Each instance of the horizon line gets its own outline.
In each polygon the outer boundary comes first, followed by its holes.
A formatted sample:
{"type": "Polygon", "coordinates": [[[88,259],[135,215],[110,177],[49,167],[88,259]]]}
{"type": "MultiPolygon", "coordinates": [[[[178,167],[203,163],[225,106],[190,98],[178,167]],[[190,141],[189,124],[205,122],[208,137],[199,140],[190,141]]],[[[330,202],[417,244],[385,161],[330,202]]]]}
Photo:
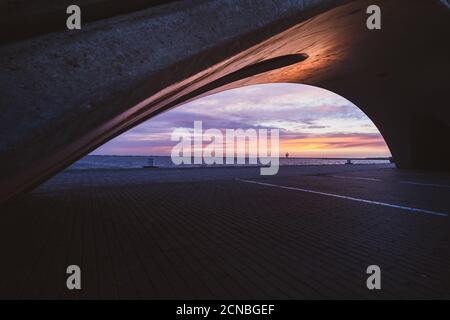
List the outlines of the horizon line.
{"type": "MultiPolygon", "coordinates": [[[[326,159],[333,160],[349,160],[347,159],[354,160],[389,160],[393,158],[392,156],[382,156],[360,157],[288,157],[284,157],[280,156],[279,158],[284,159],[321,159],[328,160],[326,159]]],[[[138,155],[110,154],[88,154],[85,156],[113,156],[134,157],[172,157],[169,155],[138,155]]],[[[222,157],[225,158],[227,157],[222,157]]]]}

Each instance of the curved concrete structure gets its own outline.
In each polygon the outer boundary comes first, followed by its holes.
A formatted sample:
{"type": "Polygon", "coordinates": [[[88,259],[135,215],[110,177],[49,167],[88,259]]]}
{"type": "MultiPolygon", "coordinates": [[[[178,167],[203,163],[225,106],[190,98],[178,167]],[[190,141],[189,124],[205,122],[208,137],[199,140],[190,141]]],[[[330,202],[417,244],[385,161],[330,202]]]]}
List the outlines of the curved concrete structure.
{"type": "Polygon", "coordinates": [[[400,168],[450,169],[448,141],[450,122],[450,112],[446,104],[449,79],[450,25],[448,9],[438,1],[414,0],[376,1],[382,10],[382,30],[369,31],[366,27],[366,9],[373,1],[300,0],[282,1],[196,1],[176,2],[84,25],[81,31],[61,31],[5,44],[0,47],[0,104],[1,108],[0,123],[0,199],[5,200],[34,186],[108,140],[158,113],[205,94],[243,85],[272,82],[290,82],[310,84],[331,90],[352,101],[364,111],[379,128],[400,168]]]}

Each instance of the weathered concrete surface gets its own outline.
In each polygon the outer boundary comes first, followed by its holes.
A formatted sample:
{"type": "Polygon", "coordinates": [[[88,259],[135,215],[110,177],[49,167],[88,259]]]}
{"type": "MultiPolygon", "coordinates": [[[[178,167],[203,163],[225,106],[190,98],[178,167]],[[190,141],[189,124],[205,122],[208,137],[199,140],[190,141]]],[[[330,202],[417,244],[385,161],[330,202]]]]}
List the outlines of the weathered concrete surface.
{"type": "Polygon", "coordinates": [[[449,152],[445,145],[450,123],[450,114],[446,105],[449,68],[448,64],[450,23],[448,10],[437,1],[377,1],[382,8],[383,30],[371,32],[365,28],[366,10],[371,1],[257,1],[222,1],[216,0],[175,3],[87,25],[80,31],[66,31],[1,46],[0,104],[1,108],[0,145],[0,198],[5,199],[34,185],[116,135],[164,110],[200,95],[212,92],[208,84],[242,68],[260,61],[290,54],[303,53],[309,56],[306,61],[214,89],[216,91],[248,84],[270,82],[294,82],[311,84],[331,90],[353,101],[373,120],[385,138],[399,166],[431,169],[449,167],[449,152]]]}
{"type": "Polygon", "coordinates": [[[128,13],[171,2],[181,0],[129,0],[125,1],[109,0],[4,0],[0,0],[0,42],[7,42],[56,31],[64,30],[66,27],[66,10],[69,5],[76,4],[82,8],[82,20],[84,23],[113,17],[114,16],[128,13]]]}

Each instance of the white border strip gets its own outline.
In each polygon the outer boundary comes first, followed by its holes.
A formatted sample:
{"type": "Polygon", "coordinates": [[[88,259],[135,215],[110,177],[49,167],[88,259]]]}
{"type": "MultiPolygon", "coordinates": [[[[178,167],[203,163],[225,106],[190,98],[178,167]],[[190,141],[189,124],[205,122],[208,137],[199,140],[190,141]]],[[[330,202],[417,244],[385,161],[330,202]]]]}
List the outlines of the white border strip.
{"type": "Polygon", "coordinates": [[[332,197],[354,201],[382,206],[400,209],[420,213],[430,214],[431,215],[447,217],[449,215],[446,213],[439,212],[428,210],[415,208],[398,205],[363,199],[346,196],[335,194],[305,189],[295,187],[291,187],[278,185],[250,180],[247,180],[236,178],[237,181],[265,186],[274,187],[284,189],[304,192],[322,195],[332,197]]]}

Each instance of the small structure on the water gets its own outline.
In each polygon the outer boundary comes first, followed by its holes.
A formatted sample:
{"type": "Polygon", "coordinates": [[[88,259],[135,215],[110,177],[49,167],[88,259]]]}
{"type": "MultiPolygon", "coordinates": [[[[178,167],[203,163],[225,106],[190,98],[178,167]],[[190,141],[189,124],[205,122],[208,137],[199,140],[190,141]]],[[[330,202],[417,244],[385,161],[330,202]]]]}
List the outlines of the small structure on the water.
{"type": "Polygon", "coordinates": [[[287,152],[286,151],[285,157],[288,158],[289,157],[289,153],[287,152]]]}
{"type": "Polygon", "coordinates": [[[346,163],[344,164],[348,165],[352,165],[353,164],[351,160],[352,159],[347,159],[346,163]]]}
{"type": "Polygon", "coordinates": [[[147,161],[147,165],[143,166],[143,168],[157,168],[159,167],[155,166],[154,162],[154,158],[153,157],[149,157],[147,161]]]}

